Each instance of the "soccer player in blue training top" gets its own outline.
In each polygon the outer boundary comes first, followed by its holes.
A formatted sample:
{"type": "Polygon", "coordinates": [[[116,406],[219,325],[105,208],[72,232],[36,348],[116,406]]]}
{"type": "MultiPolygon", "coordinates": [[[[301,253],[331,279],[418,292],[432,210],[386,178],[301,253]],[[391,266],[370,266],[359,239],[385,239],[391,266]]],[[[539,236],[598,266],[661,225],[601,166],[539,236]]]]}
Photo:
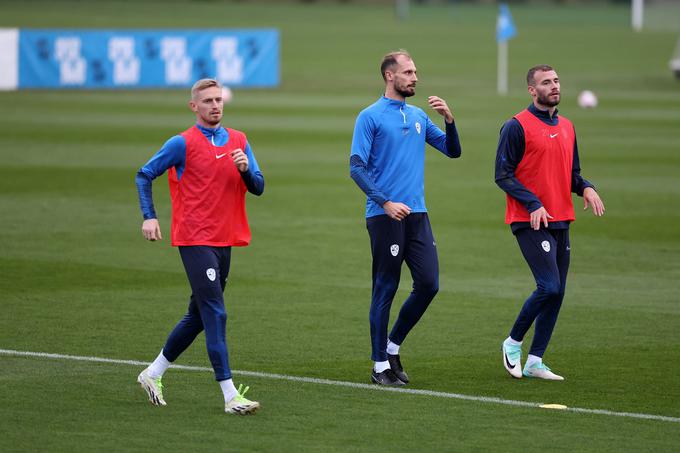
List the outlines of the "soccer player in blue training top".
{"type": "Polygon", "coordinates": [[[226,339],[226,314],[223,297],[230,266],[231,246],[247,246],[251,238],[245,208],[245,191],[260,195],[264,189],[264,180],[246,137],[242,132],[220,126],[223,113],[222,85],[214,79],[201,79],[195,83],[191,91],[190,109],[196,114],[196,124],[180,134],[169,139],[163,146],[137,173],[136,180],[143,217],[142,232],[146,240],[155,241],[163,239],[152,201],[152,181],[167,170],[172,204],[171,243],[178,248],[192,291],[187,312],[170,334],[163,348],[151,365],[139,374],[138,381],[154,405],[166,405],[163,397],[161,379],[167,369],[193,341],[204,330],[208,355],[224,397],[226,413],[247,414],[259,409],[259,403],[244,398],[248,387],[236,389],[233,383],[228,357],[226,339]]]}
{"type": "Polygon", "coordinates": [[[513,378],[530,377],[552,380],[565,379],[554,373],[541,361],[552,334],[564,295],[570,258],[569,225],[575,218],[571,194],[575,192],[584,199],[584,210],[591,206],[595,216],[602,216],[605,210],[604,205],[592,184],[581,177],[576,137],[572,123],[563,116],[558,116],[556,107],[560,101],[560,81],[554,69],[546,64],[530,68],[527,75],[528,90],[533,102],[524,110],[505,123],[500,132],[495,168],[495,182],[506,194],[506,219],[536,280],[536,289],[525,302],[508,337],[502,344],[503,365],[513,378]],[[521,345],[525,335],[535,321],[535,332],[527,360],[523,370],[521,364],[521,345]]]}
{"type": "Polygon", "coordinates": [[[405,99],[414,95],[418,78],[415,64],[409,54],[404,50],[387,54],[381,63],[381,71],[385,84],[385,95],[357,115],[351,148],[350,167],[351,177],[366,194],[366,222],[372,250],[372,298],[369,316],[373,361],[372,382],[381,385],[402,386],[410,381],[401,364],[399,350],[405,338],[422,316],[439,289],[438,257],[424,199],[424,163],[426,142],[452,159],[461,156],[461,148],[453,116],[446,102],[437,96],[429,96],[428,101],[431,108],[444,117],[446,133],[437,127],[423,110],[406,103],[405,99]],[[404,303],[388,338],[388,326],[391,305],[399,284],[402,264],[405,260],[413,278],[413,290],[404,303]]]}

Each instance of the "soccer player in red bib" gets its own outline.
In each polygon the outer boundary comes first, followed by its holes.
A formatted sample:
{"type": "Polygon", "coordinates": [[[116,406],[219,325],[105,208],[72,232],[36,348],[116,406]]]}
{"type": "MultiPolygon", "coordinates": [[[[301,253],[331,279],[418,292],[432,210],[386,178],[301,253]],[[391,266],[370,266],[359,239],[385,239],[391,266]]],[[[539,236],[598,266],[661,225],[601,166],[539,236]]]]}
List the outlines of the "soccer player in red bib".
{"type": "Polygon", "coordinates": [[[247,246],[251,238],[245,207],[245,192],[262,195],[264,188],[264,180],[245,133],[221,126],[223,111],[222,85],[214,79],[203,79],[196,82],[192,88],[189,106],[196,116],[196,124],[180,134],[172,137],[162,147],[137,173],[136,180],[143,217],[142,232],[146,240],[157,241],[162,239],[161,230],[154,208],[152,196],[152,181],[167,171],[172,205],[171,232],[171,244],[178,248],[192,291],[187,312],[172,331],[159,355],[137,378],[152,404],[165,406],[161,378],[167,369],[193,341],[200,332],[204,331],[208,355],[224,397],[226,413],[247,414],[258,410],[260,403],[244,398],[248,387],[235,389],[229,364],[226,340],[226,314],[223,297],[230,266],[231,246],[247,246]]]}
{"type": "Polygon", "coordinates": [[[536,289],[525,302],[507,338],[502,344],[503,365],[513,378],[530,377],[551,380],[564,380],[562,376],[553,373],[542,360],[555,326],[564,295],[570,258],[569,225],[575,218],[571,192],[584,198],[584,210],[591,207],[595,216],[602,216],[606,209],[593,185],[581,176],[577,143],[573,125],[567,118],[558,115],[556,107],[560,101],[560,81],[554,69],[546,64],[530,68],[527,75],[528,90],[533,103],[505,123],[500,132],[495,169],[495,180],[499,187],[506,192],[506,222],[510,227],[536,280],[536,289]],[[525,366],[521,365],[523,338],[534,322],[535,331],[525,366]]]}

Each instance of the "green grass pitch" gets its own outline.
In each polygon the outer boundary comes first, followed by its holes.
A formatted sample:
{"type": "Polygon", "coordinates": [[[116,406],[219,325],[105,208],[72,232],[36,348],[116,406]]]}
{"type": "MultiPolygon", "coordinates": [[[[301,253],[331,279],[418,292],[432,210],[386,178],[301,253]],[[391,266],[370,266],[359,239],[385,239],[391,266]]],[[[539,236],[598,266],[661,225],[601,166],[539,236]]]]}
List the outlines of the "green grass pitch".
{"type": "MultiPolygon", "coordinates": [[[[247,198],[254,240],[249,248],[235,250],[226,300],[229,315],[228,338],[233,369],[363,383],[367,383],[371,366],[367,317],[370,297],[370,256],[363,216],[364,197],[348,176],[349,149],[355,115],[382,93],[378,62],[385,51],[406,47],[413,55],[421,78],[413,103],[424,107],[427,95],[438,94],[451,104],[461,135],[463,157],[452,162],[431,149],[426,161],[426,194],[441,261],[441,292],[402,348],[402,358],[413,381],[409,388],[592,409],[680,417],[680,86],[667,67],[678,33],[660,30],[633,33],[627,6],[511,6],[520,35],[510,42],[510,95],[496,96],[495,6],[413,6],[409,22],[397,23],[392,7],[329,3],[312,5],[206,1],[73,2],[59,1],[3,2],[0,26],[116,28],[278,27],[282,35],[282,85],[276,90],[235,91],[234,102],[225,108],[225,124],[247,132],[267,182],[264,196],[247,198]],[[523,81],[527,68],[540,62],[555,65],[563,82],[562,112],[576,125],[584,176],[596,184],[608,208],[601,220],[579,210],[572,231],[572,263],[565,303],[545,361],[567,378],[561,383],[512,380],[502,368],[499,347],[534,282],[503,219],[504,196],[492,181],[495,147],[501,123],[530,102],[523,81]],[[574,99],[582,89],[595,90],[601,101],[597,110],[580,110],[574,99]]],[[[143,241],[133,173],[167,138],[193,123],[185,91],[31,91],[0,94],[0,348],[129,360],[152,360],[186,306],[189,291],[177,252],[169,246],[169,203],[165,178],[155,184],[155,199],[166,240],[153,244],[143,241]]],[[[0,355],[0,451],[526,451],[538,448],[569,451],[669,451],[680,445],[680,423],[560,411],[288,381],[235,374],[235,381],[247,383],[264,408],[254,417],[225,416],[219,391],[210,372],[171,370],[165,376],[167,408],[149,406],[135,381],[139,366],[0,355]]],[[[177,363],[209,367],[201,336],[177,363]]],[[[405,269],[398,301],[406,297],[411,279],[405,269]]]]}

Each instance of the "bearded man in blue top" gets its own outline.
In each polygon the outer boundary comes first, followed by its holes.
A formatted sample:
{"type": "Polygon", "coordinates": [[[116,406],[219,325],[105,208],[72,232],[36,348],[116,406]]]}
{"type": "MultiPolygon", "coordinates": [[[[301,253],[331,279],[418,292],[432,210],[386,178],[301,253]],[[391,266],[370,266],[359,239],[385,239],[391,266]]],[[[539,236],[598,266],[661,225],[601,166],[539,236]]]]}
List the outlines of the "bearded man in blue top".
{"type": "Polygon", "coordinates": [[[385,95],[361,112],[356,120],[351,149],[350,172],[352,178],[366,195],[366,222],[371,244],[372,258],[372,298],[369,316],[373,361],[372,382],[379,385],[402,386],[410,381],[401,364],[399,349],[405,338],[422,316],[438,291],[439,270],[437,252],[424,200],[424,174],[425,142],[452,159],[461,156],[461,148],[453,116],[446,102],[437,96],[429,96],[428,105],[445,118],[445,133],[433,123],[422,109],[405,103],[405,99],[414,95],[418,79],[415,63],[406,51],[388,53],[381,63],[381,71],[385,84],[385,95]],[[398,317],[388,337],[388,327],[391,304],[398,288],[402,264],[405,260],[413,278],[413,290],[402,306],[398,317]]]}

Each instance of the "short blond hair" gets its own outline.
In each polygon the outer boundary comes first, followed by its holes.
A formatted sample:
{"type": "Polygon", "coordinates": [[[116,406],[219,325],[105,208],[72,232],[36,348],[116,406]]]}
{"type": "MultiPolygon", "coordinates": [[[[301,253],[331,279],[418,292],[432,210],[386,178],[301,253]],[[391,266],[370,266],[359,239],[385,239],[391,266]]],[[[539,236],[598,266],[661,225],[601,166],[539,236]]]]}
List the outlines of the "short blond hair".
{"type": "Polygon", "coordinates": [[[222,84],[218,80],[210,78],[199,79],[192,87],[191,90],[191,98],[196,99],[199,92],[200,92],[208,88],[216,87],[222,89],[222,84]]]}

